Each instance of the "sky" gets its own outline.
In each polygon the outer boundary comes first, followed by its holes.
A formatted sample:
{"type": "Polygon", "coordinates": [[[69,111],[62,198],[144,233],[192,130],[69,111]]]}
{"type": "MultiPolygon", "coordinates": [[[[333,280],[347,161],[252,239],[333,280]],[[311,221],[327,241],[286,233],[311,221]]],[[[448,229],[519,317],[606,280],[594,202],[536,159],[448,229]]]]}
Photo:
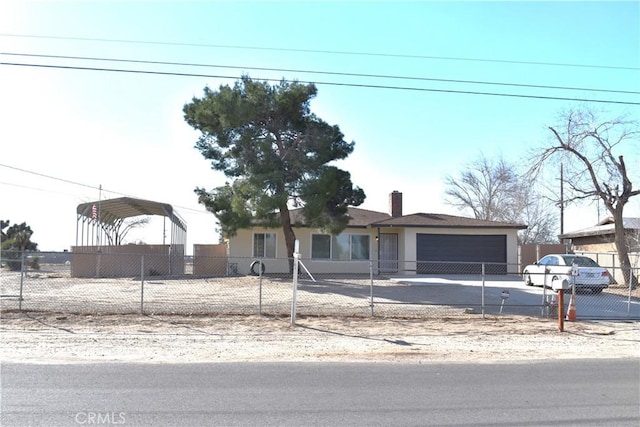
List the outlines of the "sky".
{"type": "MultiPolygon", "coordinates": [[[[318,92],[310,110],[328,123],[338,125],[348,141],[355,141],[354,153],[339,164],[368,195],[361,208],[388,212],[390,192],[402,191],[405,215],[420,212],[472,216],[445,203],[444,177],[457,175],[479,156],[504,159],[518,165],[530,164],[534,150],[550,141],[548,126],[559,124],[562,111],[584,106],[597,108],[605,119],[623,115],[640,120],[640,2],[416,1],[410,2],[160,1],[0,1],[0,9],[0,217],[13,223],[26,222],[34,232],[32,239],[41,251],[62,251],[76,244],[76,207],[81,203],[126,196],[171,204],[187,224],[187,254],[194,244],[218,243],[216,218],[196,202],[195,187],[211,189],[227,181],[194,147],[199,135],[185,123],[182,108],[207,87],[217,89],[222,84],[232,85],[243,73],[255,79],[296,80],[316,83],[318,92]],[[139,72],[97,70],[106,68],[139,72]]],[[[594,202],[569,206],[565,212],[565,233],[590,226],[608,214],[594,202]]],[[[162,220],[155,219],[146,227],[129,232],[127,242],[163,243],[162,220]]],[[[637,188],[640,184],[640,159],[633,149],[621,148],[637,188]]],[[[624,216],[640,216],[640,201],[631,199],[624,216]]],[[[552,185],[559,180],[548,170],[552,185]]]]}

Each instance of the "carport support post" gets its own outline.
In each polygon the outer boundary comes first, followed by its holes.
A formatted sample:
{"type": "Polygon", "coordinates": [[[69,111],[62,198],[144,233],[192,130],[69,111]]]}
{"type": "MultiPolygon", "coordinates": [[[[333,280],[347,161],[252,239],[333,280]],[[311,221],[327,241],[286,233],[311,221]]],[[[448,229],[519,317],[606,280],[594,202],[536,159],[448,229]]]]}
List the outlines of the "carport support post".
{"type": "Polygon", "coordinates": [[[560,289],[557,291],[558,295],[558,323],[559,331],[562,332],[564,331],[564,318],[563,314],[564,308],[564,289],[560,289]]]}

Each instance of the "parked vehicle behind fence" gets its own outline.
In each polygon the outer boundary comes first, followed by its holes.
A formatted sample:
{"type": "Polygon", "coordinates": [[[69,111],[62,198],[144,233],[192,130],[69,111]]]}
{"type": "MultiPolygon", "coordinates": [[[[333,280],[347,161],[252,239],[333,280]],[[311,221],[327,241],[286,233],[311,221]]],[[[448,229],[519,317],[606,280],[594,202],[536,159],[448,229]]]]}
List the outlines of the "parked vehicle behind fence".
{"type": "Polygon", "coordinates": [[[526,285],[531,286],[543,286],[566,289],[571,287],[575,281],[576,290],[589,290],[593,293],[600,293],[611,284],[611,276],[607,269],[599,265],[593,260],[585,256],[569,254],[551,254],[545,256],[535,263],[525,267],[523,271],[523,279],[526,285]],[[554,286],[554,281],[564,282],[564,286],[554,286]]]}

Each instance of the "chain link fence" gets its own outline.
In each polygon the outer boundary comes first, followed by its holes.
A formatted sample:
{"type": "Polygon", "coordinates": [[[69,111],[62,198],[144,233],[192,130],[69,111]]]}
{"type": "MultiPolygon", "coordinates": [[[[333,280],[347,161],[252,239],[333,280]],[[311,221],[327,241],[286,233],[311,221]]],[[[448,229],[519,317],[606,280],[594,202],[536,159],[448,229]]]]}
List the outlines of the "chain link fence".
{"type": "MultiPolygon", "coordinates": [[[[301,260],[297,281],[290,272],[293,259],[234,259],[232,263],[225,257],[185,258],[180,274],[164,274],[162,268],[164,262],[173,262],[161,256],[145,255],[99,254],[99,265],[74,269],[72,253],[14,253],[3,250],[0,276],[0,309],[96,314],[131,313],[158,314],[245,314],[290,315],[295,306],[295,313],[301,315],[319,315],[441,318],[473,314],[501,314],[557,317],[556,292],[544,286],[527,286],[516,265],[472,263],[418,262],[385,262],[383,271],[376,261],[361,261],[357,267],[358,273],[347,273],[352,263],[326,260],[321,266],[316,260],[301,260]],[[252,265],[253,274],[238,274],[237,263],[252,265]],[[285,269],[280,272],[273,272],[263,266],[278,264],[285,269]]],[[[574,298],[578,319],[640,319],[640,290],[613,282],[600,293],[577,291],[574,298]]],[[[621,277],[612,272],[611,277],[621,277]]],[[[565,298],[566,306],[571,298],[565,298]]],[[[565,293],[572,295],[571,288],[565,293]]]]}

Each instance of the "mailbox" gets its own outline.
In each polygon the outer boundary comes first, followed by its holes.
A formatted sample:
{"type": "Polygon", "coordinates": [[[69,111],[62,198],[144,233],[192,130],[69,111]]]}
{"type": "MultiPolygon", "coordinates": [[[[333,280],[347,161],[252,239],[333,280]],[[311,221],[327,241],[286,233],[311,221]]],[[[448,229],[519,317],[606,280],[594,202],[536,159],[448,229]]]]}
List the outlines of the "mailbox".
{"type": "Polygon", "coordinates": [[[551,286],[554,291],[567,290],[571,288],[571,285],[567,279],[565,278],[566,279],[556,280],[552,280],[551,286]]]}

